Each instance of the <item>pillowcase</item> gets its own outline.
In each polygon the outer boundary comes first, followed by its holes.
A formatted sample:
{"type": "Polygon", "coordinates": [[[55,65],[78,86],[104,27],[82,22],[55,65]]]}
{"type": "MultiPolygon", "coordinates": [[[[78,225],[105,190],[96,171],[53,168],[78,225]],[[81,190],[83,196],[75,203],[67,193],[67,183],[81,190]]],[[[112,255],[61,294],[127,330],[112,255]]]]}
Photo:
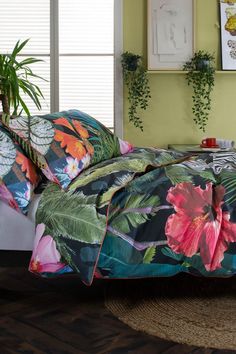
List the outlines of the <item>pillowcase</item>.
{"type": "Polygon", "coordinates": [[[39,167],[49,180],[53,181],[59,184],[62,188],[66,188],[71,182],[75,178],[86,168],[99,162],[129,152],[133,147],[129,144],[121,140],[102,124],[90,116],[78,110],[70,110],[41,116],[25,117],[20,116],[11,120],[8,116],[3,115],[3,121],[33,162],[39,167]]]}
{"type": "Polygon", "coordinates": [[[33,192],[39,181],[39,175],[37,174],[36,167],[24,154],[18,143],[12,139],[12,138],[5,128],[4,128],[0,122],[0,199],[7,203],[18,211],[22,211],[26,215],[33,192]]]}

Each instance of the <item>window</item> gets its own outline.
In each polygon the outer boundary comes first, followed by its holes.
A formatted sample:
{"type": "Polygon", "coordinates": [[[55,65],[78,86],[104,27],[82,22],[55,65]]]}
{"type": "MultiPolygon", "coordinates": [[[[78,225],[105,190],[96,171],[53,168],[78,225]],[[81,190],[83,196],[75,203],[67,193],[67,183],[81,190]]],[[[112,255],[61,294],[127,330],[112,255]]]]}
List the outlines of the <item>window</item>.
{"type": "MultiPolygon", "coordinates": [[[[20,0],[1,0],[0,27],[0,53],[7,53],[11,51],[17,40],[31,39],[22,53],[23,56],[34,56],[44,60],[44,62],[33,64],[31,69],[49,81],[37,81],[45,97],[40,114],[73,108],[77,108],[93,116],[110,128],[114,128],[114,111],[120,111],[122,106],[121,97],[121,72],[119,64],[121,51],[121,0],[20,0]]],[[[32,114],[38,114],[37,109],[26,99],[32,114]]]]}

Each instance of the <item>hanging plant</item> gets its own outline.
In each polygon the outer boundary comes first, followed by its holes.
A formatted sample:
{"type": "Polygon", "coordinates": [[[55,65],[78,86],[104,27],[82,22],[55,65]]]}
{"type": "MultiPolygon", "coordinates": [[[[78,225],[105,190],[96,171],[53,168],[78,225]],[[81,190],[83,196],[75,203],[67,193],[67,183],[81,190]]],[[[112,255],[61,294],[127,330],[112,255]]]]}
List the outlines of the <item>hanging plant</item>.
{"type": "Polygon", "coordinates": [[[192,58],[184,64],[183,69],[187,71],[186,78],[188,85],[192,86],[193,92],[192,98],[193,102],[192,110],[194,117],[193,119],[199,129],[205,132],[206,126],[209,118],[209,114],[211,110],[211,94],[213,90],[215,81],[215,64],[214,66],[215,59],[213,55],[205,51],[199,50],[201,51],[196,52],[192,58]]]}
{"type": "Polygon", "coordinates": [[[124,82],[128,89],[129,112],[128,110],[129,121],[133,123],[135,127],[140,128],[143,132],[143,124],[142,120],[139,116],[138,112],[140,109],[145,111],[148,106],[148,102],[151,97],[149,83],[146,70],[143,65],[141,56],[128,52],[124,52],[121,57],[122,57],[121,62],[123,70],[123,74],[124,82]]]}

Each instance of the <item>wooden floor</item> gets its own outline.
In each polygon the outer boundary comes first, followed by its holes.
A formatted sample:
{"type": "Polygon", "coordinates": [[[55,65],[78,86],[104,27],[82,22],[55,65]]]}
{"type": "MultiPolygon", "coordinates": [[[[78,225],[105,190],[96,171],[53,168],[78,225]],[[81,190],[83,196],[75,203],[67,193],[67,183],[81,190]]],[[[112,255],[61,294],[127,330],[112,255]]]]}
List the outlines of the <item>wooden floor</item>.
{"type": "Polygon", "coordinates": [[[106,281],[96,281],[92,287],[86,287],[76,278],[67,278],[50,280],[38,278],[30,274],[26,269],[21,267],[9,268],[1,267],[0,272],[0,354],[21,353],[29,354],[33,353],[38,354],[65,354],[69,353],[80,354],[84,353],[93,354],[181,354],[185,353],[204,354],[220,354],[233,353],[233,351],[224,351],[196,348],[164,341],[135,331],[125,325],[111,315],[104,305],[104,289],[106,285],[106,281]]]}

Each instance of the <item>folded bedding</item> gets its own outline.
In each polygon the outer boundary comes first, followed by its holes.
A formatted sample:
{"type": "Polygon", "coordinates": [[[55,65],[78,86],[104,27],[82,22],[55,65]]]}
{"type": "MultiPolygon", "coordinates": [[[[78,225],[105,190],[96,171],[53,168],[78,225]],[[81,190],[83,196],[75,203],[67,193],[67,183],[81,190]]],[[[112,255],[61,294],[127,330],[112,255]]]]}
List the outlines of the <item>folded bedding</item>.
{"type": "Polygon", "coordinates": [[[94,277],[105,278],[129,278],[163,276],[171,276],[181,272],[204,276],[230,277],[236,273],[236,156],[234,152],[191,155],[168,150],[136,148],[133,152],[103,161],[85,170],[71,183],[65,192],[57,184],[51,183],[44,189],[36,214],[36,237],[30,267],[30,271],[46,276],[50,276],[69,273],[77,273],[86,284],[91,284],[94,277]]]}

